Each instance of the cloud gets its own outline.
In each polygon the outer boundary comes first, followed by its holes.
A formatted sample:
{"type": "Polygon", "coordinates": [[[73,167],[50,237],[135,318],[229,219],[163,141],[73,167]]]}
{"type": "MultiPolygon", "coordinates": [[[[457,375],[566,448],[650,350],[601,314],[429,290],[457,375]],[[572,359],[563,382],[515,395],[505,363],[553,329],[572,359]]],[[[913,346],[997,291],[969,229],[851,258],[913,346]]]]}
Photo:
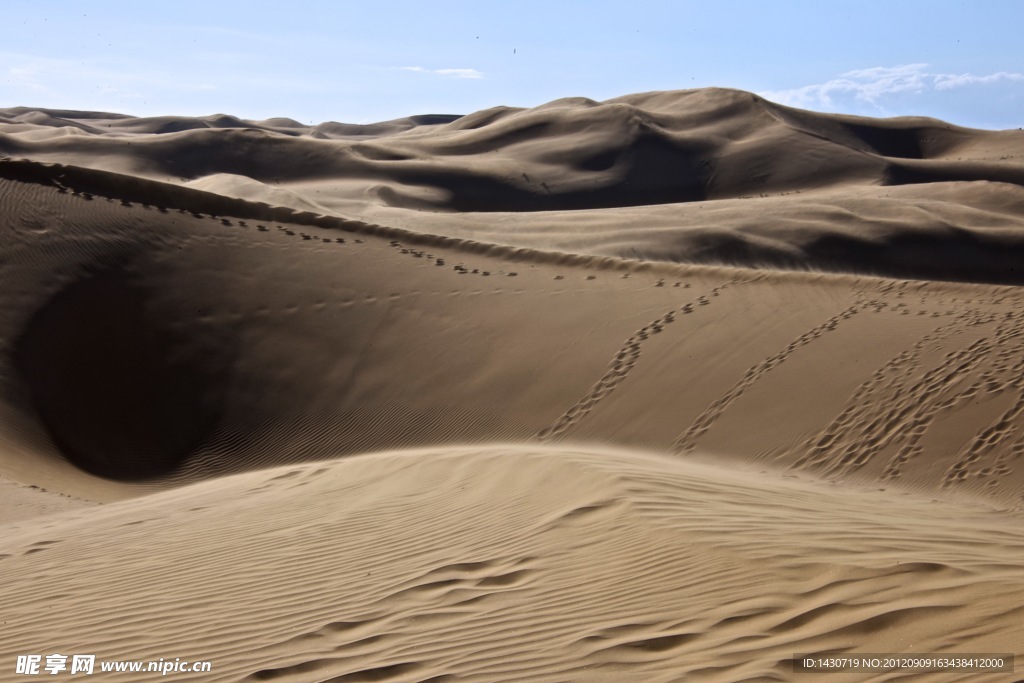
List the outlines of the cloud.
{"type": "Polygon", "coordinates": [[[475,69],[469,68],[462,68],[428,69],[418,66],[398,67],[401,70],[419,73],[437,74],[443,76],[465,79],[483,79],[483,73],[475,69]]]}
{"type": "Polygon", "coordinates": [[[0,92],[8,107],[15,105],[128,113],[133,115],[192,114],[265,106],[261,101],[249,100],[252,92],[273,92],[301,97],[310,92],[320,99],[331,90],[331,84],[317,81],[302,74],[284,75],[246,71],[218,71],[177,64],[173,66],[97,58],[72,60],[0,51],[0,92]]]}
{"type": "Polygon", "coordinates": [[[1024,82],[1024,74],[1008,72],[999,72],[979,77],[968,73],[958,75],[952,74],[937,74],[934,76],[935,90],[946,90],[976,84],[989,84],[1001,81],[1024,82]]]}
{"type": "Polygon", "coordinates": [[[452,76],[457,78],[472,79],[481,79],[484,75],[475,69],[469,68],[457,68],[453,69],[439,69],[434,72],[441,75],[452,76]]]}
{"type": "Polygon", "coordinates": [[[107,96],[107,104],[90,106],[118,106],[111,100],[112,96],[132,100],[159,100],[161,95],[222,92],[231,90],[224,82],[229,80],[234,88],[274,88],[279,91],[296,92],[322,92],[323,86],[312,81],[291,77],[287,78],[252,74],[241,71],[234,73],[218,72],[212,81],[206,69],[176,69],[172,71],[161,65],[156,67],[142,63],[113,63],[99,59],[77,60],[44,57],[33,55],[0,52],[0,86],[6,86],[7,99],[47,95],[65,102],[87,103],[100,96],[107,96]]]}
{"type": "Polygon", "coordinates": [[[888,97],[903,94],[920,94],[933,91],[941,91],[974,85],[986,85],[1002,81],[1019,82],[1024,81],[1024,73],[999,72],[986,75],[937,73],[929,71],[926,62],[888,67],[875,67],[850,71],[826,82],[785,90],[760,92],[767,99],[792,106],[808,108],[833,108],[836,99],[851,99],[880,108],[881,101],[888,97]]]}

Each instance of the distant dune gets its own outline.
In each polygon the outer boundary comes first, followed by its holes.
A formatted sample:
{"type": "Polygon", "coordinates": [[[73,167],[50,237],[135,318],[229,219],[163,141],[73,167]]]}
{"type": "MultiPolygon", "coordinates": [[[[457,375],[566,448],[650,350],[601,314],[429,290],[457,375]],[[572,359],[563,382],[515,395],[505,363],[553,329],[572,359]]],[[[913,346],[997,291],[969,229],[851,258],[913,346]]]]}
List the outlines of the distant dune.
{"type": "Polygon", "coordinates": [[[99,169],[199,187],[230,196],[370,221],[430,234],[470,237],[511,245],[678,262],[835,271],[933,279],[1020,283],[1021,231],[1024,208],[1024,132],[970,130],[929,118],[872,119],[798,111],[737,90],[708,89],[631,95],[600,103],[573,97],[530,109],[500,107],[464,116],[420,116],[364,126],[330,123],[306,127],[292,120],[244,121],[231,116],[138,118],[53,110],[0,109],[10,123],[0,128],[0,154],[99,169]]]}
{"type": "Polygon", "coordinates": [[[600,103],[574,97],[530,109],[500,107],[463,116],[417,116],[369,125],[212,117],[153,117],[18,107],[0,111],[0,606],[0,681],[12,676],[18,654],[94,653],[102,660],[208,659],[214,669],[185,679],[227,681],[737,681],[1019,680],[1012,671],[796,673],[797,653],[986,653],[1024,657],[1024,290],[1024,132],[971,130],[924,118],[880,120],[796,111],[735,90],[635,94],[600,103]]]}

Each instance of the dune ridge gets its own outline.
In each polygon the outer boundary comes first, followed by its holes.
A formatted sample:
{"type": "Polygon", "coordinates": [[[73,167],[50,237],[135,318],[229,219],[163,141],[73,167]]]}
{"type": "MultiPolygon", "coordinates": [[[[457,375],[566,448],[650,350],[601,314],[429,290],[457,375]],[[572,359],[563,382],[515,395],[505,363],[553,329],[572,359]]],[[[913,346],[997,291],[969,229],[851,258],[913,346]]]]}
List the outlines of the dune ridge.
{"type": "Polygon", "coordinates": [[[406,243],[455,249],[472,253],[485,253],[508,259],[519,259],[560,264],[580,264],[619,269],[679,271],[668,264],[615,257],[604,257],[479,241],[465,238],[414,232],[410,230],[268,204],[186,187],[176,186],[127,175],[58,164],[42,164],[25,160],[0,159],[0,177],[54,187],[59,191],[91,199],[96,196],[130,205],[134,202],[163,211],[174,209],[201,218],[205,215],[218,220],[222,214],[237,218],[272,221],[401,239],[406,243]]]}

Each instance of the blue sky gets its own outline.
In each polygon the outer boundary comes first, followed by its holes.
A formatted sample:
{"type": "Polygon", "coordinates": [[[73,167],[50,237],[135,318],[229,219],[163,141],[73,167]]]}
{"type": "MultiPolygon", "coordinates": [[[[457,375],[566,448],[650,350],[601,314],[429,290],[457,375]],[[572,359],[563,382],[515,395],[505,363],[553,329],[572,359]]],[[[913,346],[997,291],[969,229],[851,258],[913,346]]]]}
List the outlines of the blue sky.
{"type": "Polygon", "coordinates": [[[809,109],[877,116],[930,115],[963,125],[985,128],[1024,128],[1024,1],[976,1],[842,0],[749,2],[615,0],[475,1],[257,2],[71,2],[53,1],[4,3],[0,66],[0,107],[22,105],[113,111],[138,115],[227,113],[254,119],[284,115],[306,123],[330,120],[365,123],[419,113],[465,113],[497,105],[532,106],[560,97],[584,96],[599,100],[640,91],[719,86],[750,90],[780,102],[809,109]]]}

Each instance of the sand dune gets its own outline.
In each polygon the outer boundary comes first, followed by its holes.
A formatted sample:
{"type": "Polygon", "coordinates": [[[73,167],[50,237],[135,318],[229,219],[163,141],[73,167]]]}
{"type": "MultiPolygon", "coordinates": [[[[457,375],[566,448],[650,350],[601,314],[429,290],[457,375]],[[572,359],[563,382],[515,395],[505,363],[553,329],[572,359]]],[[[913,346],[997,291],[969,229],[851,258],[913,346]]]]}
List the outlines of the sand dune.
{"type": "Polygon", "coordinates": [[[0,111],[0,528],[1,680],[20,653],[91,652],[106,660],[209,659],[208,680],[352,681],[1018,680],[1014,672],[854,673],[817,676],[793,671],[797,653],[1013,653],[1022,641],[1024,574],[1024,294],[1018,286],[1024,196],[1020,133],[967,130],[929,119],[872,120],[791,110],[733,90],[638,94],[600,103],[574,97],[531,109],[497,108],[461,117],[423,116],[364,126],[214,116],[135,118],[115,114],[17,108],[0,111]]]}
{"type": "MultiPolygon", "coordinates": [[[[1013,651],[1023,637],[1024,568],[1018,562],[1024,543],[1019,523],[998,522],[978,508],[796,481],[777,481],[630,453],[508,447],[387,453],[245,474],[102,507],[89,516],[66,514],[49,518],[46,528],[10,529],[0,547],[6,572],[36,577],[0,588],[7,608],[3,660],[44,642],[56,652],[94,651],[100,658],[145,660],[161,654],[213,661],[216,667],[202,680],[363,681],[515,680],[788,681],[797,652],[918,650],[1013,651]],[[38,595],[64,594],[61,612],[37,613],[38,595]],[[87,577],[104,577],[98,589],[87,577]]],[[[1002,673],[970,676],[971,680],[1010,680],[1002,673]]],[[[963,673],[931,678],[965,681],[963,673]]]]}
{"type": "Polygon", "coordinates": [[[531,109],[501,107],[461,117],[417,117],[361,127],[332,123],[306,127],[293,121],[248,121],[226,116],[151,119],[66,117],[76,112],[4,110],[5,115],[37,122],[0,131],[0,154],[145,176],[165,182],[190,183],[213,175],[205,187],[223,194],[391,225],[429,234],[464,236],[481,230],[488,240],[512,245],[681,262],[830,270],[904,277],[1020,283],[1020,217],[1024,199],[1024,132],[970,130],[928,118],[871,119],[797,111],[736,90],[707,89],[632,95],[602,102],[570,97],[531,109]],[[975,202],[963,184],[984,188],[985,199],[975,202]],[[70,124],[103,134],[64,135],[70,124]],[[634,207],[627,226],[613,210],[634,207]],[[239,175],[251,180],[243,185],[229,180],[239,175]],[[978,214],[978,203],[996,210],[978,214]],[[705,211],[723,209],[708,219],[705,211]]]}

